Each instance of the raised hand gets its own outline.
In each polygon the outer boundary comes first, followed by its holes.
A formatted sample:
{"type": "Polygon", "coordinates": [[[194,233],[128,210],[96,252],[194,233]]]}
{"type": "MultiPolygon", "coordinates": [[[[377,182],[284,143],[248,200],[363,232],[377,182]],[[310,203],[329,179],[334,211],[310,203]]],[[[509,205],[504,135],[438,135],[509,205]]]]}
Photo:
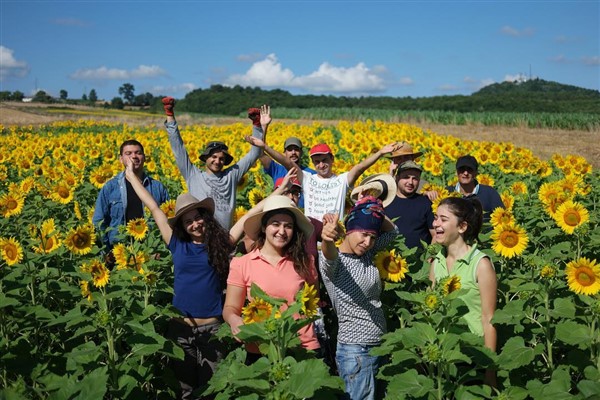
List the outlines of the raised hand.
{"type": "Polygon", "coordinates": [[[339,235],[338,228],[338,221],[339,217],[338,214],[324,214],[323,217],[323,227],[321,237],[323,241],[334,242],[338,239],[339,235]]]}
{"type": "Polygon", "coordinates": [[[174,116],[174,111],[175,99],[172,97],[164,97],[162,100],[164,110],[167,116],[174,116]]]}
{"type": "Polygon", "coordinates": [[[264,141],[260,139],[253,136],[248,135],[244,137],[245,140],[252,145],[264,149],[265,147],[266,146],[264,141]]]}
{"type": "Polygon", "coordinates": [[[267,126],[272,122],[272,118],[270,112],[270,106],[265,104],[260,107],[260,123],[263,128],[263,131],[266,126],[267,126]]]}
{"type": "Polygon", "coordinates": [[[401,145],[397,142],[393,142],[384,146],[380,149],[381,154],[388,154],[393,152],[397,150],[400,146],[401,145]]]}
{"type": "Polygon", "coordinates": [[[294,167],[287,171],[287,172],[282,181],[281,186],[287,189],[291,188],[291,182],[297,179],[298,172],[298,168],[294,167]]]}

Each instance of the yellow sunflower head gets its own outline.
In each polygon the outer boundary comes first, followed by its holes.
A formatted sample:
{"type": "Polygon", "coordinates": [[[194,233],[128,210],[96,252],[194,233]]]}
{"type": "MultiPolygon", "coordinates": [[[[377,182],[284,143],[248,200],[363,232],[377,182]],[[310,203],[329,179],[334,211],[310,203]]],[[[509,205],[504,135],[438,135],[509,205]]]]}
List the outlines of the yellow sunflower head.
{"type": "Polygon", "coordinates": [[[378,269],[381,278],[388,281],[394,282],[398,282],[403,279],[408,271],[407,263],[406,260],[401,257],[396,255],[396,249],[384,250],[379,252],[375,255],[374,262],[378,269]]]}
{"type": "Polygon", "coordinates": [[[540,277],[544,279],[550,279],[555,277],[557,272],[555,267],[547,265],[543,266],[540,272],[540,277]]]}
{"type": "Polygon", "coordinates": [[[130,252],[126,245],[122,243],[117,243],[112,250],[116,265],[118,270],[128,268],[128,261],[130,256],[130,252]]]}
{"type": "Polygon", "coordinates": [[[80,282],[81,296],[87,298],[87,300],[91,302],[92,300],[92,294],[89,287],[89,282],[85,280],[81,280],[80,282]]]}
{"type": "Polygon", "coordinates": [[[92,282],[94,286],[98,288],[106,286],[109,281],[110,272],[105,266],[102,262],[96,259],[92,261],[89,265],[89,272],[92,276],[92,282]]]}
{"type": "Polygon", "coordinates": [[[13,237],[7,238],[0,238],[0,255],[5,262],[10,266],[18,263],[22,261],[23,257],[23,251],[22,247],[18,241],[13,237]]]}
{"type": "Polygon", "coordinates": [[[528,192],[527,186],[524,182],[520,181],[519,181],[512,183],[511,189],[512,193],[517,196],[527,194],[528,192]]]}
{"type": "Polygon", "coordinates": [[[171,218],[175,216],[175,203],[176,203],[174,199],[170,199],[161,205],[160,208],[165,214],[167,218],[171,218]]]}
{"type": "Polygon", "coordinates": [[[318,305],[319,299],[318,294],[316,288],[312,285],[308,285],[305,281],[304,285],[299,294],[299,298],[302,303],[301,313],[307,317],[311,317],[317,314],[318,305]]]}
{"type": "Polygon", "coordinates": [[[83,255],[88,253],[92,250],[96,237],[94,229],[91,225],[85,225],[74,228],[69,232],[64,240],[64,244],[73,254],[83,255]]]}
{"type": "Polygon", "coordinates": [[[242,316],[244,324],[248,324],[258,322],[262,322],[268,319],[271,315],[273,310],[273,306],[269,303],[259,298],[254,298],[251,302],[246,305],[242,310],[242,316]]]}
{"type": "Polygon", "coordinates": [[[438,296],[434,293],[428,293],[424,300],[424,303],[427,308],[431,310],[436,310],[439,306],[439,300],[438,296]]]}
{"type": "Polygon", "coordinates": [[[506,208],[506,210],[508,210],[512,211],[512,210],[514,206],[515,199],[513,195],[512,195],[506,191],[504,191],[500,196],[502,202],[506,208]]]}
{"type": "Polygon", "coordinates": [[[248,192],[248,199],[251,207],[253,207],[265,198],[266,196],[265,192],[261,189],[257,187],[255,187],[248,192]]]}
{"type": "Polygon", "coordinates": [[[140,241],[144,239],[148,230],[147,224],[144,218],[138,218],[131,220],[127,223],[126,230],[127,234],[131,236],[136,240],[140,241]]]}
{"type": "Polygon", "coordinates": [[[14,192],[9,192],[0,196],[0,213],[3,217],[7,218],[13,215],[17,215],[21,213],[23,209],[25,198],[21,195],[14,192]]]}
{"type": "Polygon", "coordinates": [[[600,292],[600,266],[596,264],[596,260],[590,260],[586,258],[580,258],[580,259],[572,261],[567,264],[566,272],[569,289],[577,294],[594,295],[600,292]]]}
{"type": "Polygon", "coordinates": [[[241,218],[247,213],[247,211],[243,206],[239,206],[235,208],[234,215],[234,219],[233,223],[237,222],[241,218]]]}
{"type": "Polygon", "coordinates": [[[526,248],[529,240],[526,231],[517,224],[503,224],[495,227],[491,237],[494,242],[493,245],[493,250],[500,255],[507,258],[512,258],[522,254],[526,248]]]}
{"type": "Polygon", "coordinates": [[[490,217],[490,221],[492,226],[496,226],[504,224],[510,224],[516,222],[511,210],[498,207],[492,213],[490,217]]]}
{"type": "Polygon", "coordinates": [[[461,287],[461,281],[459,276],[455,275],[451,275],[442,279],[439,284],[441,287],[442,292],[444,296],[446,296],[455,291],[460,289],[461,287]]]}
{"type": "Polygon", "coordinates": [[[63,182],[60,182],[55,185],[50,193],[50,198],[55,201],[62,204],[66,204],[70,203],[73,199],[74,195],[74,188],[63,182]]]}
{"type": "Polygon", "coordinates": [[[558,207],[553,217],[561,229],[568,234],[573,234],[575,230],[589,220],[589,214],[587,209],[581,204],[575,201],[567,200],[558,207]]]}

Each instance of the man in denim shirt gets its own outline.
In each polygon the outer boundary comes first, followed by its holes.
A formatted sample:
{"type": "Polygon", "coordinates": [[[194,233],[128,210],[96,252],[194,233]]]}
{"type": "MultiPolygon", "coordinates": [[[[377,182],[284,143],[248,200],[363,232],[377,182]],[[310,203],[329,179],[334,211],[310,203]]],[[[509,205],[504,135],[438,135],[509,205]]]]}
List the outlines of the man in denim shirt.
{"type": "MultiPolygon", "coordinates": [[[[114,263],[111,251],[116,241],[119,226],[124,225],[130,220],[144,216],[143,204],[127,180],[126,181],[124,170],[107,182],[102,188],[98,196],[92,221],[94,225],[100,228],[102,236],[101,238],[107,255],[106,260],[109,265],[114,263]]],[[[120,161],[125,166],[127,158],[132,160],[134,170],[145,186],[159,204],[166,202],[170,198],[163,184],[146,175],[144,169],[145,154],[142,144],[136,140],[127,140],[120,145],[120,161]]]]}

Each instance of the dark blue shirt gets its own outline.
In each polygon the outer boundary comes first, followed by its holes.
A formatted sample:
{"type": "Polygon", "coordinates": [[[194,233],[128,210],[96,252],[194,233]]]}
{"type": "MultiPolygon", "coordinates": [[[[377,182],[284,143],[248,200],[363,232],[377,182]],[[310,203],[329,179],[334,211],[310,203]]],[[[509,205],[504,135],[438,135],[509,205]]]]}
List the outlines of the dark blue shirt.
{"type": "MultiPolygon", "coordinates": [[[[490,186],[477,183],[473,194],[467,196],[467,197],[474,196],[479,200],[482,206],[483,210],[483,222],[489,222],[491,213],[497,208],[505,208],[500,196],[494,188],[490,186]]],[[[455,186],[447,186],[447,190],[451,192],[461,192],[458,184],[455,186]]]]}
{"type": "Polygon", "coordinates": [[[194,318],[202,318],[221,317],[223,308],[221,284],[217,272],[209,262],[208,255],[205,245],[182,241],[173,233],[168,247],[171,252],[174,266],[174,291],[173,304],[185,317],[194,318]]]}
{"type": "Polygon", "coordinates": [[[405,198],[395,197],[391,204],[385,208],[385,213],[397,226],[401,235],[405,237],[405,245],[410,248],[421,247],[421,239],[430,245],[432,238],[429,229],[432,229],[432,225],[434,217],[431,206],[431,201],[424,195],[417,194],[411,197],[405,198]]]}

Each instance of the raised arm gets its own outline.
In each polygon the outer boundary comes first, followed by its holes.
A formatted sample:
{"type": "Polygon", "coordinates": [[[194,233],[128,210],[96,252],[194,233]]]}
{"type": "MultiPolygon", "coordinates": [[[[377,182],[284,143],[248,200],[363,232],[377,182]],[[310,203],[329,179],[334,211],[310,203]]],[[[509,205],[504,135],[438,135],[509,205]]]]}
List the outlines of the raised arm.
{"type": "Polygon", "coordinates": [[[144,186],[133,170],[133,165],[131,159],[126,159],[126,169],[125,174],[126,178],[131,184],[135,192],[146,207],[150,210],[157,225],[161,233],[161,235],[166,244],[169,244],[172,234],[172,229],[168,223],[168,219],[164,212],[160,208],[157,202],[144,186]]]}
{"type": "Polygon", "coordinates": [[[321,249],[322,253],[326,260],[332,261],[337,259],[339,253],[337,246],[334,244],[338,237],[338,231],[337,227],[338,221],[338,214],[325,214],[323,217],[323,227],[321,235],[322,240],[321,249]]]}
{"type": "Polygon", "coordinates": [[[187,182],[193,170],[198,168],[190,161],[189,155],[184,145],[174,114],[175,99],[171,97],[164,97],[162,100],[166,116],[165,126],[168,133],[168,139],[179,170],[183,177],[187,182]]]}
{"type": "Polygon", "coordinates": [[[376,161],[380,159],[383,155],[391,153],[398,148],[398,144],[399,143],[396,142],[386,145],[379,150],[368,157],[358,164],[353,167],[348,173],[347,180],[350,187],[354,186],[354,184],[360,175],[367,169],[373,165],[376,161]]]}

